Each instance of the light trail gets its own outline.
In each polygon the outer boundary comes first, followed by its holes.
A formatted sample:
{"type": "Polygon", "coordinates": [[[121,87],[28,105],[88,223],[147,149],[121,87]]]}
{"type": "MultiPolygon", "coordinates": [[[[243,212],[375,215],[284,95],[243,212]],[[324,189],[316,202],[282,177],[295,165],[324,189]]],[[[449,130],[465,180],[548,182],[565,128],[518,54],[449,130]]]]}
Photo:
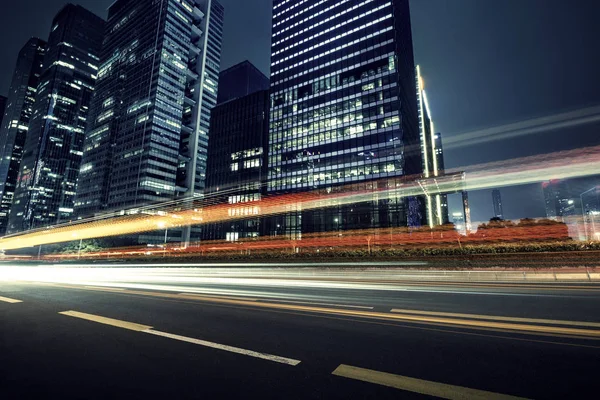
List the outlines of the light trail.
{"type": "Polygon", "coordinates": [[[481,165],[469,170],[466,183],[458,182],[455,176],[444,176],[428,179],[416,179],[409,182],[407,177],[395,179],[386,179],[363,183],[365,190],[356,190],[356,185],[337,188],[329,194],[325,190],[266,197],[257,202],[211,205],[203,208],[169,211],[162,212],[157,215],[136,214],[61,225],[52,228],[0,239],[0,249],[9,250],[77,240],[136,234],[143,232],[156,231],[167,228],[171,229],[192,225],[198,225],[325,208],[386,199],[395,199],[426,194],[452,193],[461,190],[477,190],[503,186],[510,186],[538,182],[551,179],[563,179],[593,175],[600,171],[600,145],[583,149],[574,150],[481,165]]]}
{"type": "Polygon", "coordinates": [[[448,135],[444,140],[444,147],[446,150],[454,148],[463,147],[502,140],[544,132],[574,127],[593,123],[600,122],[600,106],[595,106],[543,117],[530,119],[501,126],[483,129],[455,135],[448,135]]]}

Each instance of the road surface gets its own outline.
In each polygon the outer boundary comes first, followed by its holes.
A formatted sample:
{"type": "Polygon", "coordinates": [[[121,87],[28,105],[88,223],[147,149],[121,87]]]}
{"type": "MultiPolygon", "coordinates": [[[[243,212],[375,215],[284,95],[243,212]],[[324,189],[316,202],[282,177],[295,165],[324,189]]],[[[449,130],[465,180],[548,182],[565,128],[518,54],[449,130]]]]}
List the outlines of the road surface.
{"type": "Polygon", "coordinates": [[[597,371],[600,355],[600,284],[581,282],[463,282],[402,280],[374,273],[312,273],[198,269],[50,268],[26,269],[5,265],[0,271],[0,399],[44,398],[81,399],[131,398],[320,399],[378,398],[580,398],[597,397],[599,386],[597,371]]]}

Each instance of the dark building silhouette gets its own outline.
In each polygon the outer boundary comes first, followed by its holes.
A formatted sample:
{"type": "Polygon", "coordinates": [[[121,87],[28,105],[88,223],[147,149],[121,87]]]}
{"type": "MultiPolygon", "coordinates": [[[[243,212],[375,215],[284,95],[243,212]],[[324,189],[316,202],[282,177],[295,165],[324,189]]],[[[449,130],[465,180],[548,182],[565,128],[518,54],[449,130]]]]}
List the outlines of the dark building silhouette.
{"type": "Polygon", "coordinates": [[[212,240],[236,240],[249,237],[255,237],[263,235],[261,221],[257,216],[259,209],[254,203],[262,198],[266,173],[266,151],[268,140],[268,120],[269,104],[268,79],[247,61],[222,72],[219,83],[219,98],[227,98],[231,92],[227,76],[232,77],[231,71],[253,71],[247,84],[237,89],[235,97],[217,105],[212,111],[208,157],[207,184],[205,199],[206,204],[231,204],[229,211],[233,216],[241,216],[239,220],[205,226],[202,238],[212,240]],[[228,95],[220,96],[223,89],[228,95]]]}
{"type": "Polygon", "coordinates": [[[500,190],[496,189],[492,191],[492,198],[494,213],[494,217],[497,218],[504,219],[503,207],[500,190]]]}
{"type": "MultiPolygon", "coordinates": [[[[76,202],[77,216],[87,217],[108,211],[137,212],[142,207],[179,198],[201,198],[204,190],[211,109],[216,105],[224,10],[216,0],[200,0],[188,1],[118,0],[110,6],[96,92],[87,133],[76,202]]],[[[184,239],[180,230],[169,230],[169,238],[187,241],[191,231],[186,230],[184,239]]],[[[140,242],[163,241],[163,235],[145,234],[139,237],[140,242]]]]}
{"type": "MultiPolygon", "coordinates": [[[[317,190],[335,192],[343,185],[354,185],[355,190],[378,191],[382,178],[397,179],[412,175],[422,176],[422,160],[410,15],[408,0],[377,0],[366,2],[328,2],[324,4],[294,0],[275,0],[273,4],[271,78],[271,102],[268,165],[268,190],[270,194],[317,190]]],[[[422,197],[379,199],[373,194],[373,201],[307,212],[295,212],[273,218],[270,224],[270,233],[297,236],[304,232],[396,226],[419,226],[426,223],[425,205],[422,197]]]]}
{"type": "Polygon", "coordinates": [[[5,117],[0,126],[0,236],[6,232],[8,217],[12,204],[23,154],[24,147],[34,106],[37,89],[43,66],[43,60],[46,49],[46,42],[37,38],[31,38],[21,50],[18,56],[9,91],[6,110],[1,114],[5,117]]]}
{"type": "Polygon", "coordinates": [[[44,58],[44,66],[35,98],[34,112],[29,127],[19,177],[9,218],[9,232],[17,232],[73,220],[75,192],[83,149],[84,133],[90,115],[89,108],[98,72],[99,58],[104,28],[104,20],[82,7],[68,4],[54,18],[49,36],[47,52],[44,58]]]}
{"type": "Polygon", "coordinates": [[[269,79],[252,64],[247,60],[222,71],[219,76],[218,104],[262,90],[268,89],[269,85],[269,79]]]}
{"type": "Polygon", "coordinates": [[[6,107],[7,102],[8,98],[4,96],[0,96],[0,126],[2,124],[6,107]]]}

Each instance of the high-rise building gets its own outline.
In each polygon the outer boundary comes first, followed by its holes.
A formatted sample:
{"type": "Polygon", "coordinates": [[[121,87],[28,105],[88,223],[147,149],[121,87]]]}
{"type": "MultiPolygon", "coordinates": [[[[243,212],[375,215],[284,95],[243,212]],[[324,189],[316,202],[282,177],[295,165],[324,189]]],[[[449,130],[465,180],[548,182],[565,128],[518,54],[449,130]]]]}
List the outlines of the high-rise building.
{"type": "Polygon", "coordinates": [[[504,219],[503,206],[500,192],[497,188],[492,191],[492,198],[494,213],[494,217],[497,218],[504,219]]]}
{"type": "Polygon", "coordinates": [[[267,77],[251,63],[246,60],[220,72],[219,77],[219,83],[217,104],[220,104],[233,99],[245,96],[258,91],[269,89],[269,78],[267,77]]]}
{"type": "Polygon", "coordinates": [[[332,1],[274,0],[273,7],[271,78],[271,101],[268,167],[268,190],[270,194],[312,190],[336,191],[339,186],[353,184],[357,190],[373,190],[373,201],[309,212],[293,212],[274,219],[271,233],[283,233],[294,236],[306,232],[396,226],[418,226],[425,222],[423,200],[417,197],[380,199],[375,194],[383,178],[401,179],[406,176],[422,176],[422,163],[410,16],[408,0],[332,1]]]}
{"type": "Polygon", "coordinates": [[[132,212],[141,207],[178,198],[200,198],[204,190],[210,118],[210,112],[217,100],[224,9],[216,0],[118,0],[110,6],[96,90],[87,132],[77,194],[76,211],[78,216],[87,217],[110,210],[132,212]]]}
{"type": "MultiPolygon", "coordinates": [[[[419,66],[416,66],[416,73],[417,97],[418,102],[420,137],[420,141],[422,156],[422,163],[423,176],[426,178],[435,178],[444,175],[445,171],[441,134],[435,132],[435,127],[433,121],[425,87],[424,79],[419,66]]],[[[430,227],[437,225],[444,225],[449,222],[447,194],[427,194],[425,199],[426,203],[426,210],[427,221],[430,227]]]]}
{"type": "Polygon", "coordinates": [[[9,220],[9,233],[51,225],[72,220],[76,186],[83,149],[84,134],[89,115],[89,108],[98,72],[98,64],[104,28],[104,20],[81,6],[68,4],[57,15],[53,21],[42,73],[35,98],[34,112],[29,127],[19,176],[9,220]]]}
{"type": "MultiPolygon", "coordinates": [[[[267,77],[251,67],[254,77],[244,85],[236,89],[238,95],[244,95],[219,104],[212,110],[208,158],[206,204],[224,203],[231,205],[230,213],[235,216],[240,216],[240,220],[216,224],[209,224],[203,228],[203,238],[235,241],[239,239],[264,235],[260,220],[257,215],[260,209],[252,203],[261,199],[266,175],[266,149],[268,141],[269,82],[267,77]]],[[[227,98],[231,93],[231,70],[226,70],[220,74],[219,98],[227,98]],[[221,90],[226,91],[222,96],[221,90]]],[[[246,62],[232,68],[238,72],[246,62]]]]}
{"type": "Polygon", "coordinates": [[[35,100],[36,93],[43,67],[42,63],[46,49],[46,42],[36,38],[31,38],[21,50],[18,56],[10,87],[4,121],[0,125],[0,236],[6,232],[7,225],[23,154],[23,151],[35,100]]]}

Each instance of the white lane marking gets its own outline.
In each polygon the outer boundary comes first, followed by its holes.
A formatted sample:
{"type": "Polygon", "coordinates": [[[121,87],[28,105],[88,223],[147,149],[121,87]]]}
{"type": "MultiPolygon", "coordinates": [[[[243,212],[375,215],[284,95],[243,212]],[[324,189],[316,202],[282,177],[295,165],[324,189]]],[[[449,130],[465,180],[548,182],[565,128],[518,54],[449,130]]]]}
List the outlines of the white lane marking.
{"type": "Polygon", "coordinates": [[[260,302],[267,302],[284,303],[305,304],[314,305],[333,306],[350,308],[365,309],[372,309],[375,307],[363,306],[349,305],[329,303],[324,303],[304,301],[279,300],[265,299],[261,299],[260,302]]]}
{"type": "Polygon", "coordinates": [[[298,365],[301,361],[289,358],[282,357],[265,353],[262,353],[244,349],[220,344],[188,337],[168,333],[150,329],[142,331],[142,332],[181,341],[212,348],[262,359],[275,362],[294,366],[298,365]]]}
{"type": "Polygon", "coordinates": [[[0,301],[13,304],[16,303],[20,303],[23,301],[19,300],[13,299],[5,297],[1,297],[0,295],[0,301]]]}

